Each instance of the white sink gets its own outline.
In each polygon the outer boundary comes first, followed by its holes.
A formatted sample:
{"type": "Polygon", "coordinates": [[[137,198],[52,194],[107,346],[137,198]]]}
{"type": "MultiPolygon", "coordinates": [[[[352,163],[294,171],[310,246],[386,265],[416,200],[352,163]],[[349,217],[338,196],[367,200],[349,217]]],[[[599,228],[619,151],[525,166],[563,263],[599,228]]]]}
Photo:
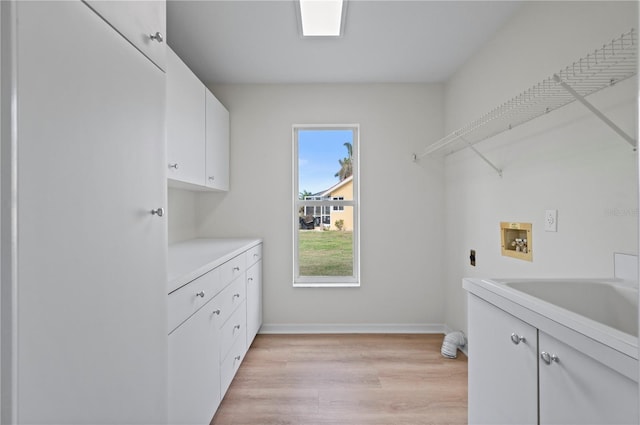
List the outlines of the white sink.
{"type": "Polygon", "coordinates": [[[595,321],[636,337],[638,336],[638,290],[634,288],[613,282],[580,280],[523,280],[521,281],[505,281],[505,285],[522,292],[595,321]]]}

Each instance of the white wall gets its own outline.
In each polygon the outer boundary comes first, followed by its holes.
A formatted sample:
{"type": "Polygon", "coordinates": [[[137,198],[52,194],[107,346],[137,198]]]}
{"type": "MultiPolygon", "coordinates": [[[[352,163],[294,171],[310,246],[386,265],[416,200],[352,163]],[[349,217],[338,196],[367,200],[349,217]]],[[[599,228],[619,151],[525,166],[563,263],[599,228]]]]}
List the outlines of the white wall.
{"type": "Polygon", "coordinates": [[[196,221],[196,192],[168,187],[168,202],[167,214],[168,222],[168,242],[171,244],[191,239],[198,237],[196,221]]]}
{"type": "Polygon", "coordinates": [[[443,226],[443,164],[413,164],[411,154],[424,146],[425,141],[440,137],[443,131],[442,86],[421,84],[379,85],[225,85],[212,87],[212,91],[231,112],[231,160],[230,192],[197,194],[197,235],[207,237],[233,237],[256,236],[264,239],[264,320],[267,325],[364,325],[386,324],[415,325],[440,324],[444,323],[442,254],[443,226]],[[292,288],[292,219],[292,124],[343,124],[360,123],[361,195],[361,288],[292,288]]]}
{"type": "MultiPolygon", "coordinates": [[[[446,323],[454,329],[466,329],[466,302],[460,279],[465,276],[502,277],[597,277],[613,275],[613,252],[638,253],[638,235],[637,156],[626,142],[579,104],[575,103],[480,144],[478,148],[505,170],[503,179],[468,150],[449,156],[446,162],[445,196],[446,236],[446,323]],[[521,221],[533,223],[533,263],[500,256],[499,221],[521,221]],[[544,209],[558,209],[558,233],[543,232],[544,209]],[[468,266],[469,249],[477,249],[477,267],[468,266]]],[[[622,33],[637,25],[637,2],[530,2],[525,4],[513,19],[448,82],[445,95],[446,133],[452,131],[521,92],[622,33]]],[[[589,97],[591,101],[630,134],[637,138],[637,82],[630,80],[589,97]]]]}

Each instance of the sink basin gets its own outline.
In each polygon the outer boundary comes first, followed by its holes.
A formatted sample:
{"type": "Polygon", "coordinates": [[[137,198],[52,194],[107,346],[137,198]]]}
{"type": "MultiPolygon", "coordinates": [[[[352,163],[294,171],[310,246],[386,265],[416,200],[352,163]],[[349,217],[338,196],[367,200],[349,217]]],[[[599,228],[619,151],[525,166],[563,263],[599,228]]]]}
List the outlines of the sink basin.
{"type": "Polygon", "coordinates": [[[633,336],[638,337],[638,289],[614,282],[582,280],[515,280],[513,281],[502,281],[504,285],[527,294],[554,305],[565,309],[633,336]]]}

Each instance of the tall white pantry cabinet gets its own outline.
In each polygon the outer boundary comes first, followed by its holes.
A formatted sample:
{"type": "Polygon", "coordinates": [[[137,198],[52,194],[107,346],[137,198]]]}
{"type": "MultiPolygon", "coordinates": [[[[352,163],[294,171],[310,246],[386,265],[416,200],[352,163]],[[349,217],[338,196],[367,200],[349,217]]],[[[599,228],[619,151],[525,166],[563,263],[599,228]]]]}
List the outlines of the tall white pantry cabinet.
{"type": "MultiPolygon", "coordinates": [[[[163,214],[166,202],[165,113],[165,74],[162,68],[162,46],[156,46],[164,34],[164,3],[139,1],[133,11],[107,8],[103,18],[85,3],[78,0],[37,2],[1,1],[2,67],[2,176],[2,267],[2,423],[39,424],[157,424],[167,423],[168,363],[166,278],[167,228],[163,214]],[[129,16],[143,11],[144,20],[157,19],[158,30],[136,29],[139,19],[125,19],[123,24],[109,20],[109,16],[129,16]],[[154,54],[143,53],[146,45],[154,47],[154,54]],[[148,58],[158,54],[158,65],[148,58]],[[144,10],[146,4],[154,13],[144,10]]],[[[87,2],[100,11],[100,2],[87,2]]]]}

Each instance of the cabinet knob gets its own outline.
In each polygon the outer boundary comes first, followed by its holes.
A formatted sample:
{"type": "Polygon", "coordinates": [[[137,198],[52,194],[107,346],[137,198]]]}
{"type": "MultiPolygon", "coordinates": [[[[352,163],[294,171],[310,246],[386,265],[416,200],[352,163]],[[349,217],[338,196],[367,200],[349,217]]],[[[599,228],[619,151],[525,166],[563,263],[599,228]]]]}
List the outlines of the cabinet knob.
{"type": "Polygon", "coordinates": [[[241,325],[237,324],[239,325],[235,325],[234,328],[234,330],[239,330],[241,327],[241,325]]]}
{"type": "Polygon", "coordinates": [[[233,271],[240,271],[240,268],[237,266],[233,268],[233,271]]]}
{"type": "Polygon", "coordinates": [[[156,34],[150,34],[149,37],[152,40],[154,40],[160,43],[162,43],[164,39],[163,40],[163,35],[159,32],[154,33],[156,34]]]}
{"type": "Polygon", "coordinates": [[[158,217],[162,217],[164,214],[164,209],[162,208],[158,208],[150,211],[152,215],[157,215],[158,217]]]}
{"type": "Polygon", "coordinates": [[[195,296],[199,297],[204,298],[205,294],[205,292],[203,291],[201,291],[195,294],[197,295],[195,296]]]}
{"type": "Polygon", "coordinates": [[[207,178],[211,181],[214,181],[215,180],[214,176],[210,176],[207,178]]]}
{"type": "Polygon", "coordinates": [[[240,298],[240,294],[236,293],[237,294],[234,294],[232,298],[240,298]]]}
{"type": "Polygon", "coordinates": [[[219,316],[221,313],[220,309],[218,309],[214,311],[211,313],[219,316]]]}
{"type": "Polygon", "coordinates": [[[233,358],[238,361],[241,360],[241,356],[239,355],[233,358]]]}
{"type": "Polygon", "coordinates": [[[171,163],[167,166],[171,169],[172,168],[176,170],[178,169],[178,163],[171,163]]]}
{"type": "Polygon", "coordinates": [[[518,345],[520,342],[524,342],[526,341],[525,337],[519,335],[515,333],[512,333],[511,336],[511,340],[514,344],[518,345]]]}
{"type": "Polygon", "coordinates": [[[547,352],[543,351],[542,351],[540,355],[541,359],[548,365],[550,365],[552,361],[553,362],[559,362],[559,358],[554,354],[551,354],[547,352]]]}
{"type": "Polygon", "coordinates": [[[250,276],[247,280],[249,281],[253,281],[254,279],[251,277],[250,276]]]}

